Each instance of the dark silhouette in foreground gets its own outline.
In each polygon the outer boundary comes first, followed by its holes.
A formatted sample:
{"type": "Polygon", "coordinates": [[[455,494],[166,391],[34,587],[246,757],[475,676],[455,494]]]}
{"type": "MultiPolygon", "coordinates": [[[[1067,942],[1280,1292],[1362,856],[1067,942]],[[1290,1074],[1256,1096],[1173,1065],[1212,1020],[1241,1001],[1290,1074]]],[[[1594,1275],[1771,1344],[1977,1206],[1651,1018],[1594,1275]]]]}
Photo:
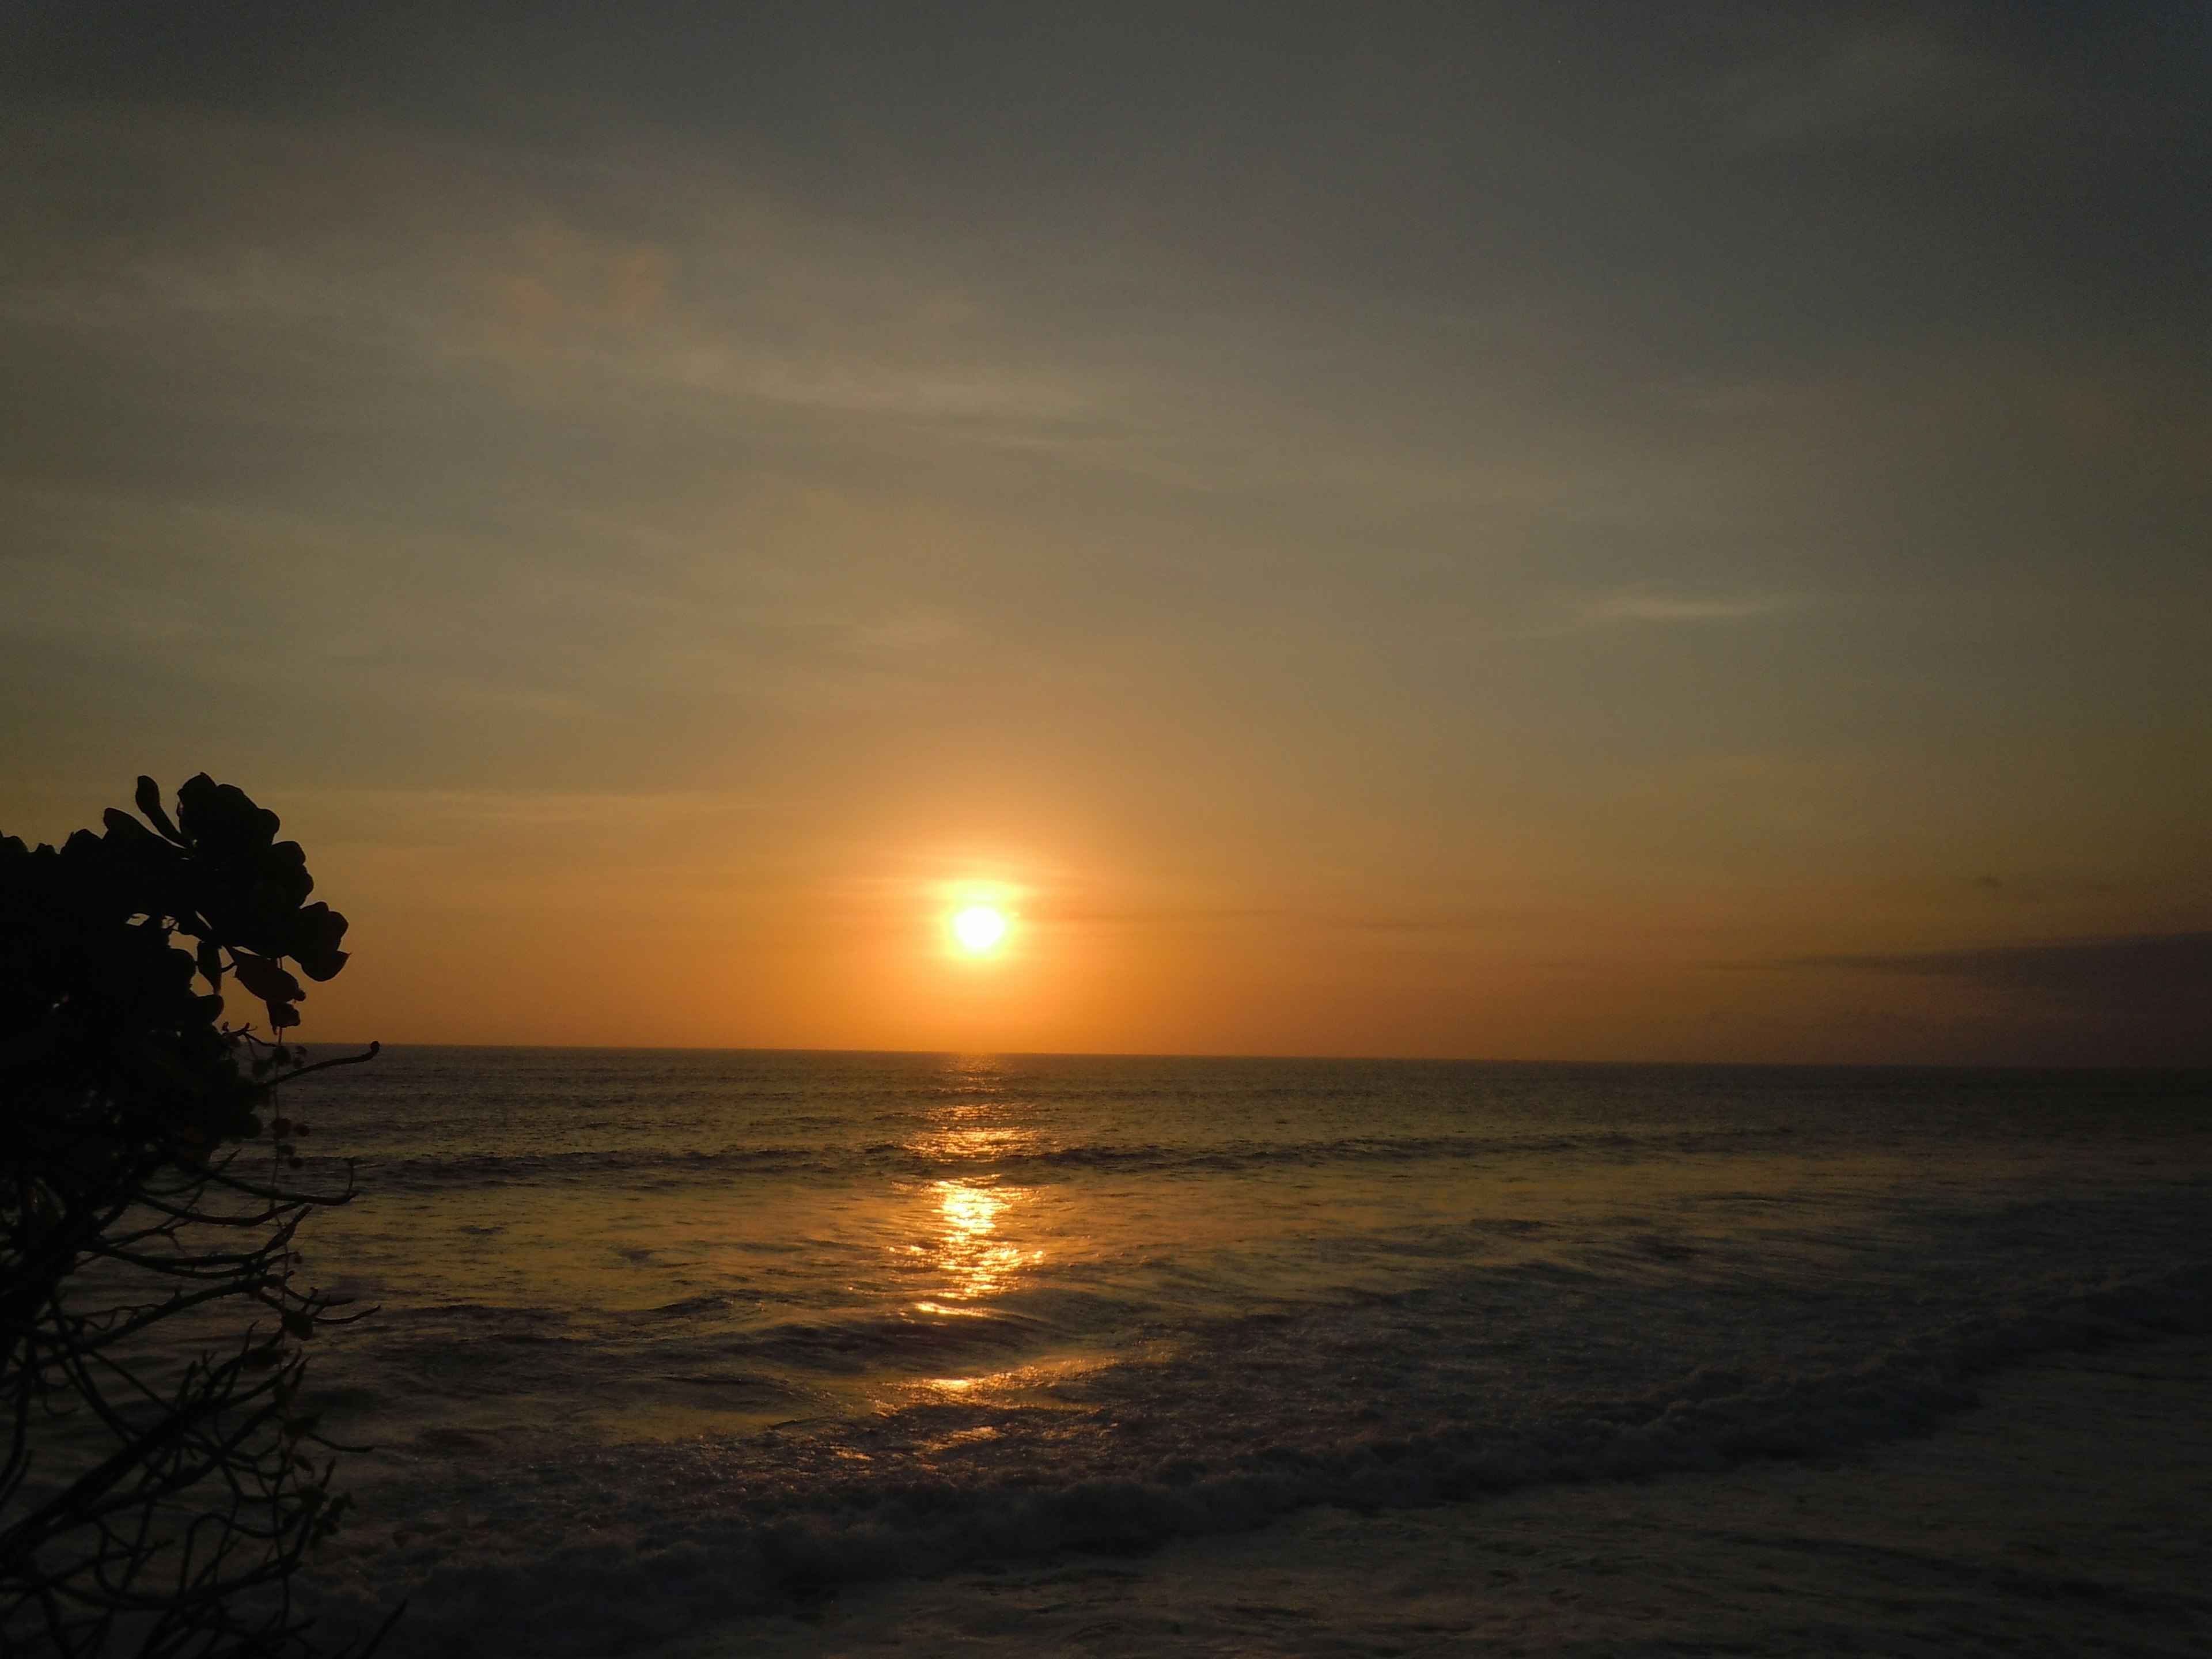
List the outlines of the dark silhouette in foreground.
{"type": "Polygon", "coordinates": [[[172,819],[150,778],[137,781],[139,818],[111,808],[102,834],[81,830],[58,848],[0,836],[0,1647],[11,1654],[280,1655],[315,1652],[289,1582],[307,1552],[337,1527],[347,1500],[331,1492],[332,1448],[299,1407],[306,1343],[324,1322],[352,1319],[332,1297],[295,1282],[295,1234],[306,1214],[354,1196],[353,1173],[312,1191],[295,1175],[305,1126],[279,1115],[278,1085],[375,1052],[312,1063],[284,1040],[305,991],[285,962],[319,982],[343,968],[345,918],[308,898],[313,886],[298,844],[276,840],[277,816],[203,774],[182,787],[172,819]],[[223,1024],[226,975],[266,1006],[270,1037],[223,1024]]]}

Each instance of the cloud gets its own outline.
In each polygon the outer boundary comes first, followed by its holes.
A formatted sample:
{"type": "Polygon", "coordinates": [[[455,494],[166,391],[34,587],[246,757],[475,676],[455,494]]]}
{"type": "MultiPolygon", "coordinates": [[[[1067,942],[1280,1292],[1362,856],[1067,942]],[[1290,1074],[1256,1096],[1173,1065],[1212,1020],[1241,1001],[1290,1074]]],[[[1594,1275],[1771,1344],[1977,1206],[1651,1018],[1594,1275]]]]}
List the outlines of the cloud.
{"type": "Polygon", "coordinates": [[[1757,145],[1844,137],[1899,143],[1978,131],[1997,133],[2012,131],[2037,111],[2045,95],[2022,66],[1942,31],[1901,21],[1832,31],[1796,30],[1772,56],[1733,80],[1726,99],[1742,137],[1757,145]]]}
{"type": "Polygon", "coordinates": [[[1839,956],[1805,959],[1796,965],[1946,978],[1969,982],[1987,989],[2101,1009],[2147,1008],[2195,1001],[2207,1025],[2212,1027],[2212,931],[2116,936],[1934,951],[1839,956]]]}
{"type": "Polygon", "coordinates": [[[1936,1052],[1942,1060],[1984,1063],[2198,1068],[2212,1066],[2212,931],[2081,937],[2018,945],[1802,958],[1784,967],[1836,970],[1893,981],[1897,1016],[1945,1035],[1936,1052]]]}
{"type": "Polygon", "coordinates": [[[1566,620],[1548,632],[1578,633],[1626,626],[1703,624],[1741,621],[1778,613],[1796,608],[1801,601],[1784,596],[1753,594],[1678,595],[1638,587],[1565,601],[1566,620]]]}

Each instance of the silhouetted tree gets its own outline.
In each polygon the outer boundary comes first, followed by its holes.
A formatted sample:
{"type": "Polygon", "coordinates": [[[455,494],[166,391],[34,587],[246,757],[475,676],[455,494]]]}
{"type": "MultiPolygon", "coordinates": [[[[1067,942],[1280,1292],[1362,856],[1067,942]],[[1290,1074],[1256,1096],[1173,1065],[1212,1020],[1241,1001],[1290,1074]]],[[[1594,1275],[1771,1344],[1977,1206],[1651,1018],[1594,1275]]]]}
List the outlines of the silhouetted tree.
{"type": "Polygon", "coordinates": [[[276,839],[277,816],[203,774],[182,786],[173,820],[151,779],[137,781],[139,818],[110,809],[103,833],[79,830],[58,848],[0,836],[0,1646],[11,1654],[275,1655],[313,1652],[289,1579],[308,1550],[336,1528],[346,1501],[331,1492],[332,1448],[300,1407],[304,1343],[337,1313],[338,1299],[295,1281],[295,1233],[307,1212],[354,1196],[351,1165],[332,1190],[302,1190],[295,1143],[307,1127],[276,1114],[279,1083],[377,1052],[313,1063],[284,1040],[304,992],[286,962],[315,981],[340,971],[345,918],[317,902],[300,846],[276,839]],[[266,1006],[269,1037],[223,1023],[226,974],[266,1006]]]}

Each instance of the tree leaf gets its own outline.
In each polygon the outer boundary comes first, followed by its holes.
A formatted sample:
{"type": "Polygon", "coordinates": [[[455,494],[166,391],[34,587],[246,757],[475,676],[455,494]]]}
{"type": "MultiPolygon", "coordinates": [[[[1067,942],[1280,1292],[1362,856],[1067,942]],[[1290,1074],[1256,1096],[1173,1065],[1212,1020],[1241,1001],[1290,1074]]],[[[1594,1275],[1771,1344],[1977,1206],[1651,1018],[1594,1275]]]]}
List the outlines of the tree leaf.
{"type": "Polygon", "coordinates": [[[137,781],[136,802],[139,811],[165,839],[179,847],[184,846],[184,838],[165,810],[158,787],[151,777],[142,775],[137,781]]]}
{"type": "Polygon", "coordinates": [[[233,967],[239,981],[249,992],[271,1004],[296,1002],[305,995],[300,982],[276,960],[245,951],[233,951],[233,967]]]}

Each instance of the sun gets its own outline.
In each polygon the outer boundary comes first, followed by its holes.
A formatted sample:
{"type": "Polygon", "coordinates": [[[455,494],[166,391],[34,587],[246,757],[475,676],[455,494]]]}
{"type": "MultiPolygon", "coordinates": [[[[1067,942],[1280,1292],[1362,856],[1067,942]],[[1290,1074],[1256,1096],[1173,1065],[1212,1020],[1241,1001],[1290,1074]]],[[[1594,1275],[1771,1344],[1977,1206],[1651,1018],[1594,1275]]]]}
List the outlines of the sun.
{"type": "Polygon", "coordinates": [[[958,911],[951,919],[951,929],[962,947],[972,954],[985,954],[1000,944],[1007,930],[1007,918],[1002,911],[985,905],[973,905],[958,911]]]}

